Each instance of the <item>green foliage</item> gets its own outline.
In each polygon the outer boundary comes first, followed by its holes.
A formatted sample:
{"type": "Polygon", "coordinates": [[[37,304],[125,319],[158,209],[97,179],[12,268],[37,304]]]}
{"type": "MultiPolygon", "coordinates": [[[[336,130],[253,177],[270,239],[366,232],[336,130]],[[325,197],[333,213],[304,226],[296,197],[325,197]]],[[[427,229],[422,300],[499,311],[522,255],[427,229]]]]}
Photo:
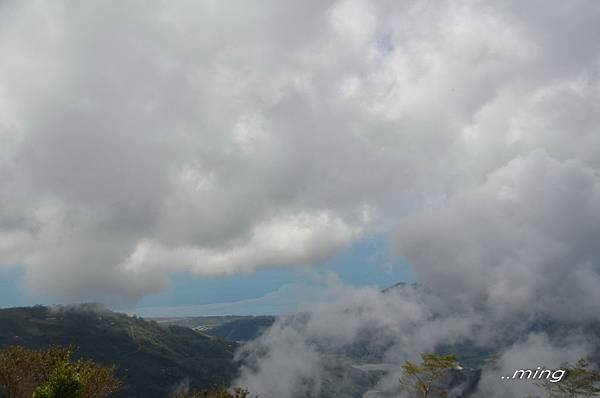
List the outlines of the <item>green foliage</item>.
{"type": "Polygon", "coordinates": [[[43,351],[30,350],[19,346],[10,346],[0,351],[0,396],[10,398],[18,398],[25,397],[30,398],[35,388],[48,380],[52,370],[69,359],[71,354],[70,350],[66,348],[52,347],[43,351]]]}
{"type": "Polygon", "coordinates": [[[553,383],[546,379],[539,382],[538,385],[545,389],[548,398],[567,398],[594,397],[600,395],[600,373],[589,367],[589,363],[584,359],[580,359],[575,365],[565,364],[560,368],[566,371],[566,375],[561,381],[553,383]]]}
{"type": "Polygon", "coordinates": [[[441,387],[441,383],[451,369],[457,368],[458,364],[456,356],[450,355],[422,354],[421,356],[422,362],[418,365],[407,360],[402,367],[402,375],[400,379],[400,384],[404,390],[419,398],[442,397],[446,396],[447,392],[441,387]]]}
{"type": "Polygon", "coordinates": [[[9,346],[0,351],[0,396],[10,398],[105,398],[118,390],[122,383],[113,377],[114,368],[101,366],[92,361],[82,361],[72,362],[73,349],[61,347],[54,347],[44,350],[33,350],[18,346],[9,346]]]}
{"type": "Polygon", "coordinates": [[[120,390],[122,386],[122,381],[114,377],[115,371],[115,367],[103,366],[98,366],[94,361],[83,361],[79,360],[74,366],[77,373],[84,386],[82,396],[86,398],[104,398],[110,396],[120,390]]]}
{"type": "Polygon", "coordinates": [[[49,378],[45,383],[34,390],[32,398],[83,398],[84,386],[84,382],[74,367],[66,363],[62,363],[52,371],[49,378]]]}
{"type": "Polygon", "coordinates": [[[116,364],[115,375],[124,381],[124,387],[114,394],[115,398],[123,397],[165,398],[177,383],[186,377],[190,379],[191,388],[199,389],[228,385],[235,376],[238,366],[233,359],[236,343],[207,336],[185,327],[159,325],[155,322],[112,312],[93,305],[76,306],[47,308],[42,306],[20,308],[0,309],[0,346],[19,345],[43,349],[55,345],[71,344],[78,347],[77,357],[90,358],[99,363],[116,364]]]}
{"type": "Polygon", "coordinates": [[[121,386],[121,382],[113,377],[114,372],[114,368],[110,367],[99,366],[91,361],[78,361],[73,364],[69,362],[62,363],[54,369],[46,383],[36,389],[33,394],[33,398],[102,398],[107,397],[118,391],[121,386]]]}

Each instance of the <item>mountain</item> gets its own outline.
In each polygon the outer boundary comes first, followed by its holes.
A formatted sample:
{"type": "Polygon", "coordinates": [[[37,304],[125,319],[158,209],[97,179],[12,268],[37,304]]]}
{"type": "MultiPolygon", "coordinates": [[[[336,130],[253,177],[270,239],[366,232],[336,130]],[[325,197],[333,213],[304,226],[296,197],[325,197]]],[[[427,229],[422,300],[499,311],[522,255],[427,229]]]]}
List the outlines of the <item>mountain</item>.
{"type": "Polygon", "coordinates": [[[86,304],[77,306],[55,307],[36,306],[31,307],[0,309],[0,347],[12,344],[17,344],[32,348],[45,348],[52,345],[73,346],[77,348],[76,357],[92,359],[103,364],[116,364],[118,377],[124,379],[125,387],[116,397],[164,398],[180,383],[189,382],[191,388],[206,388],[227,385],[235,375],[238,367],[232,356],[238,344],[203,334],[190,328],[173,325],[160,325],[156,322],[112,312],[94,304],[86,304]]]}
{"type": "Polygon", "coordinates": [[[174,325],[191,328],[211,336],[220,337],[231,341],[242,342],[246,342],[254,339],[273,324],[277,318],[274,316],[232,316],[197,316],[199,317],[149,318],[163,325],[174,325]]]}
{"type": "Polygon", "coordinates": [[[229,340],[243,342],[252,340],[258,336],[275,322],[276,318],[272,316],[257,316],[253,317],[245,317],[227,322],[207,330],[207,333],[213,336],[217,336],[229,340]]]}

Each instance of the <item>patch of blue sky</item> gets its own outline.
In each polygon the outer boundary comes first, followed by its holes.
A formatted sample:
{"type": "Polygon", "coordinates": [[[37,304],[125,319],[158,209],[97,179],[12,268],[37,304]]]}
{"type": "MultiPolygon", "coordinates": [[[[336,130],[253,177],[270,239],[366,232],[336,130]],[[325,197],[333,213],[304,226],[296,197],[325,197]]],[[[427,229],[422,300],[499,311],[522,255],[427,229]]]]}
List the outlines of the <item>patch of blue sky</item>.
{"type": "Polygon", "coordinates": [[[413,282],[414,278],[411,268],[407,261],[401,258],[393,259],[387,254],[384,235],[376,235],[356,243],[329,260],[322,263],[297,267],[260,269],[253,273],[226,277],[194,278],[187,274],[178,274],[173,276],[171,288],[164,292],[146,297],[131,311],[148,315],[157,316],[167,314],[189,315],[262,314],[278,314],[292,312],[300,302],[313,297],[327,288],[321,281],[327,274],[335,274],[339,280],[345,284],[358,287],[365,286],[387,287],[399,282],[413,282]]]}
{"type": "Polygon", "coordinates": [[[376,41],[376,45],[379,50],[383,53],[386,54],[393,52],[395,47],[393,41],[392,37],[390,33],[379,35],[376,41]]]}
{"type": "Polygon", "coordinates": [[[47,298],[26,293],[22,287],[22,283],[25,273],[24,269],[17,267],[12,268],[0,268],[0,307],[30,306],[37,304],[50,304],[49,299],[47,298]]]}
{"type": "MultiPolygon", "coordinates": [[[[174,309],[180,308],[179,312],[190,312],[195,309],[204,313],[215,315],[220,313],[254,314],[271,313],[275,314],[291,312],[301,300],[315,296],[320,289],[327,289],[321,281],[327,274],[335,274],[339,280],[345,284],[355,286],[374,286],[383,288],[401,281],[412,282],[414,278],[411,268],[407,261],[401,258],[392,258],[387,254],[384,235],[378,234],[354,244],[323,263],[281,268],[261,268],[251,273],[222,277],[195,277],[187,273],[175,273],[171,275],[171,286],[163,292],[146,296],[129,311],[155,308],[174,309]]],[[[57,300],[33,295],[20,288],[25,273],[20,267],[0,270],[0,307],[21,306],[56,303],[57,300]]]]}

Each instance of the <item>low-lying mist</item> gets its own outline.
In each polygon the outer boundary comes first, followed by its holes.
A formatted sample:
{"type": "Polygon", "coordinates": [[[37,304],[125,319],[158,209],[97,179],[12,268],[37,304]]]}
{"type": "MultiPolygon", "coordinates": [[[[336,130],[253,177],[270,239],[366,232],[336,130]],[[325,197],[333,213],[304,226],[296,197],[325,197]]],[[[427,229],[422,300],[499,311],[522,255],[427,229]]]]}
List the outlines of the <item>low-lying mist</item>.
{"type": "Polygon", "coordinates": [[[260,337],[244,346],[238,353],[238,359],[244,362],[241,375],[236,382],[262,397],[318,397],[324,391],[333,391],[334,396],[361,396],[364,391],[364,383],[371,382],[364,371],[370,370],[379,371],[379,376],[371,389],[386,397],[397,397],[400,393],[399,379],[404,361],[419,361],[420,353],[439,352],[456,354],[463,366],[483,370],[474,396],[489,397],[522,397],[540,391],[533,382],[525,380],[505,381],[500,376],[512,375],[515,369],[534,369],[538,366],[558,368],[567,361],[573,363],[580,358],[597,356],[599,342],[596,324],[563,321],[549,314],[501,316],[490,309],[465,309],[448,306],[440,296],[419,286],[400,285],[383,292],[374,288],[355,288],[339,284],[331,285],[332,301],[304,306],[298,314],[281,318],[260,337]]]}

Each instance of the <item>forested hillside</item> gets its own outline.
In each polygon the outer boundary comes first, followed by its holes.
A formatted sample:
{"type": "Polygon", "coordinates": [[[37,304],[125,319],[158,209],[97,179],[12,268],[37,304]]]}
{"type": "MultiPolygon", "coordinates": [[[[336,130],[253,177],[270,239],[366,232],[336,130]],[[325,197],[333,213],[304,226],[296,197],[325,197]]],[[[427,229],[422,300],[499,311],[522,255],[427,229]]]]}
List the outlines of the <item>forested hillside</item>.
{"type": "Polygon", "coordinates": [[[82,306],[59,307],[48,307],[40,306],[21,308],[0,309],[0,347],[17,344],[33,348],[44,348],[55,345],[76,347],[75,357],[90,358],[100,363],[117,365],[116,375],[124,380],[124,387],[115,397],[164,397],[179,384],[188,380],[191,388],[210,388],[228,384],[235,375],[237,368],[233,360],[233,354],[236,344],[219,338],[210,337],[189,328],[170,325],[162,326],[155,322],[112,312],[95,305],[87,304],[82,306]]]}

